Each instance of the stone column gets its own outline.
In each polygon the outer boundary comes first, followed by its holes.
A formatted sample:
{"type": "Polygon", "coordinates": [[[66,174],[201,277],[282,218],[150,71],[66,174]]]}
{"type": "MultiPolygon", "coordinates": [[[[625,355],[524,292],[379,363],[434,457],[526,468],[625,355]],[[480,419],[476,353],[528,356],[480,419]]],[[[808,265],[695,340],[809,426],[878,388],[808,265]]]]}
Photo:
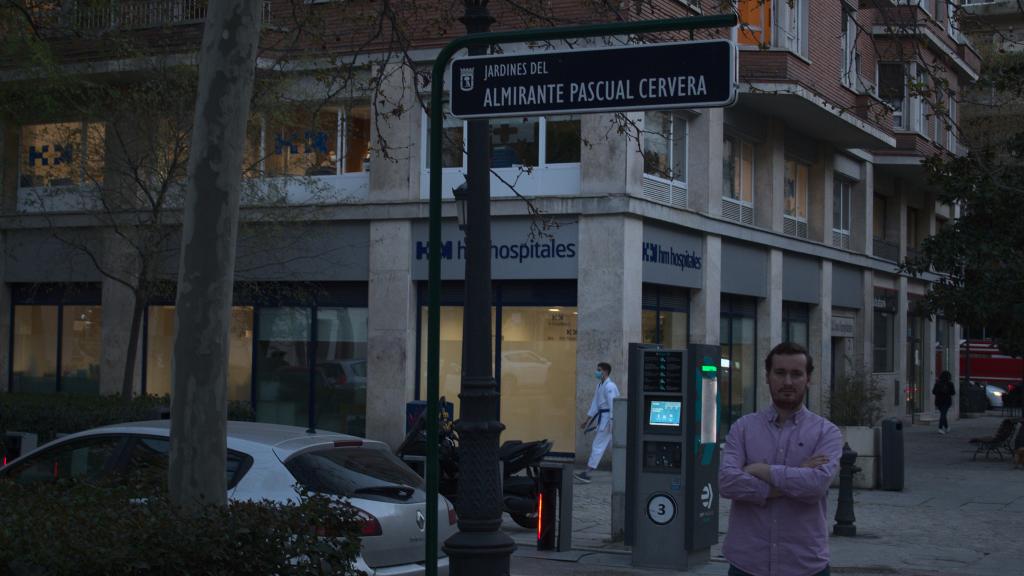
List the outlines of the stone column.
{"type": "Polygon", "coordinates": [[[865,161],[862,165],[862,179],[853,185],[851,204],[851,238],[850,248],[856,252],[871,255],[873,251],[873,205],[874,187],[873,164],[865,161]]]}
{"type": "MultiPolygon", "coordinates": [[[[384,441],[395,447],[405,438],[405,404],[414,398],[417,311],[415,283],[411,279],[412,223],[406,220],[378,220],[370,223],[369,252],[367,375],[367,436],[384,441]]],[[[407,66],[391,63],[384,68],[377,107],[383,110],[402,110],[397,114],[371,115],[371,158],[369,182],[369,199],[374,202],[400,202],[419,198],[419,138],[422,115],[415,99],[413,73],[407,66]]]]}
{"type": "Polygon", "coordinates": [[[755,162],[755,224],[759,227],[768,229],[781,233],[783,229],[785,160],[785,124],[778,120],[770,119],[768,127],[768,138],[765,144],[757,147],[755,162]]]}
{"type": "Polygon", "coordinates": [[[834,161],[834,150],[829,146],[821,144],[815,162],[810,168],[809,173],[808,224],[808,238],[832,246],[833,165],[834,161]]]}
{"type": "MultiPolygon", "coordinates": [[[[618,121],[614,114],[586,114],[581,117],[581,133],[583,144],[581,150],[580,175],[580,195],[589,196],[603,196],[621,194],[642,196],[643,157],[641,152],[642,142],[637,143],[635,132],[626,138],[618,133],[618,121]]],[[[635,125],[642,126],[643,113],[625,113],[626,118],[635,125]]]]}
{"type": "Polygon", "coordinates": [[[822,259],[820,265],[819,285],[820,299],[818,305],[811,307],[809,331],[809,351],[815,362],[815,369],[812,378],[812,383],[810,405],[811,410],[819,414],[827,414],[827,399],[830,388],[831,367],[833,362],[831,340],[832,296],[832,261],[822,259]]]}
{"type": "MultiPolygon", "coordinates": [[[[909,383],[909,372],[907,364],[908,334],[908,322],[909,300],[907,294],[907,288],[908,282],[906,277],[901,275],[897,280],[897,308],[895,316],[896,327],[894,341],[894,370],[896,377],[897,392],[902,395],[903,411],[906,412],[906,396],[904,392],[909,383]]],[[[904,241],[901,241],[901,260],[904,256],[903,251],[906,245],[904,241]]]]}
{"type": "Polygon", "coordinates": [[[698,344],[721,345],[721,314],[720,310],[721,298],[721,263],[722,241],[720,236],[707,234],[704,239],[704,246],[702,258],[702,286],[700,290],[693,291],[691,295],[690,324],[690,341],[698,344]]]}
{"type": "Polygon", "coordinates": [[[415,286],[411,279],[411,224],[407,221],[375,221],[370,226],[369,266],[370,270],[368,318],[367,398],[366,431],[368,437],[384,441],[395,447],[405,438],[405,403],[413,399],[416,365],[416,334],[417,316],[415,286]]]}
{"type": "MultiPolygon", "coordinates": [[[[629,396],[629,382],[627,377],[628,344],[641,340],[642,243],[643,231],[642,221],[633,217],[614,214],[581,217],[579,225],[578,328],[576,363],[577,384],[576,401],[577,422],[583,418],[593,397],[595,386],[593,374],[597,363],[603,361],[610,363],[613,369],[612,378],[617,384],[622,396],[629,396]]],[[[589,455],[591,438],[577,433],[575,449],[581,463],[589,455]]]]}
{"type": "Polygon", "coordinates": [[[721,214],[723,147],[723,136],[722,132],[724,112],[722,108],[708,108],[689,120],[688,133],[688,207],[694,211],[717,216],[721,214]]]}
{"type": "MultiPolygon", "coordinates": [[[[107,276],[103,276],[101,290],[102,312],[102,347],[100,373],[100,395],[121,393],[128,346],[133,344],[129,342],[130,330],[135,302],[135,294],[131,289],[107,276]]],[[[132,279],[136,278],[137,254],[116,234],[108,230],[104,235],[102,256],[104,269],[114,276],[132,279]]],[[[140,324],[138,341],[134,343],[137,348],[133,380],[133,393],[139,393],[141,389],[142,344],[145,335],[144,326],[140,324]]]]}
{"type": "Polygon", "coordinates": [[[409,68],[402,64],[391,63],[386,65],[381,75],[382,84],[377,96],[376,108],[385,112],[380,114],[371,114],[371,140],[369,186],[369,200],[374,201],[393,201],[419,198],[420,159],[419,142],[421,116],[419,104],[415,96],[415,76],[409,68]]]}
{"type": "Polygon", "coordinates": [[[859,370],[866,375],[871,375],[873,371],[873,363],[874,345],[873,341],[874,329],[874,272],[868,268],[862,271],[862,307],[857,311],[856,319],[854,345],[854,369],[859,370]],[[859,367],[855,364],[859,362],[859,367]]]}
{"type": "Polygon", "coordinates": [[[767,406],[771,401],[770,392],[768,388],[765,372],[762,367],[762,360],[774,346],[782,341],[782,301],[783,257],[782,250],[772,249],[769,251],[768,274],[768,288],[767,297],[758,300],[757,309],[757,355],[757,368],[755,372],[757,380],[757,407],[767,406]]]}

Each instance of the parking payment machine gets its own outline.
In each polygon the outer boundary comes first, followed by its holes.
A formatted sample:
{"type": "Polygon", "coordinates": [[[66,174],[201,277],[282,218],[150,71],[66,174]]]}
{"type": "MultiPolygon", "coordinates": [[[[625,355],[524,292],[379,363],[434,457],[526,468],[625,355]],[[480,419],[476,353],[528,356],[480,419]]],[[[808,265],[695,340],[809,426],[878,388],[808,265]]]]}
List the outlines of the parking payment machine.
{"type": "Polygon", "coordinates": [[[688,566],[709,560],[709,547],[717,541],[718,508],[717,495],[717,368],[719,360],[713,346],[693,347],[689,350],[663,349],[647,345],[630,345],[629,435],[627,482],[627,512],[632,523],[629,538],[632,548],[632,563],[636,566],[685,570],[688,566]]]}

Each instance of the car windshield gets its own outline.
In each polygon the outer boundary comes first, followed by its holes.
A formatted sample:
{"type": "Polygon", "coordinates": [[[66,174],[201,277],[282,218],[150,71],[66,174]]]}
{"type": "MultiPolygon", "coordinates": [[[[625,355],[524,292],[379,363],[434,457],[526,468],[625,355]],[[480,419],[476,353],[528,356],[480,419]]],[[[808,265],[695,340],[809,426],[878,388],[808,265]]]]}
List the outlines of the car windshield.
{"type": "Polygon", "coordinates": [[[424,501],[423,479],[390,453],[383,450],[364,447],[335,447],[302,453],[288,460],[285,465],[299,483],[310,491],[333,495],[391,502],[411,503],[424,501]]]}

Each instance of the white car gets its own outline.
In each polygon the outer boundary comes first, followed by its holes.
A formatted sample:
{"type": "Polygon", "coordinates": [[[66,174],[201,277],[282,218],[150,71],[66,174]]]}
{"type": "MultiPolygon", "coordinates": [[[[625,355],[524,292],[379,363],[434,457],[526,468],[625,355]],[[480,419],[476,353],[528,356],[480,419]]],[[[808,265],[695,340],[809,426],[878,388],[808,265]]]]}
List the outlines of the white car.
{"type": "MultiPolygon", "coordinates": [[[[227,482],[229,499],[240,501],[266,499],[279,502],[296,501],[296,483],[311,491],[343,497],[362,512],[362,550],[354,566],[372,576],[411,576],[424,574],[426,493],[423,479],[393,455],[385,443],[329,432],[309,433],[298,427],[252,422],[227,422],[227,482]]],[[[159,420],[107,426],[64,436],[10,462],[0,470],[0,477],[23,483],[47,481],[57,478],[87,477],[94,478],[140,468],[168,467],[170,421],[159,420]]],[[[439,546],[457,530],[454,508],[443,496],[438,497],[438,575],[447,575],[449,563],[439,546]]]]}
{"type": "Polygon", "coordinates": [[[1006,390],[997,386],[990,384],[985,384],[985,392],[990,408],[1002,408],[1004,405],[1004,397],[1006,394],[1006,390]]]}

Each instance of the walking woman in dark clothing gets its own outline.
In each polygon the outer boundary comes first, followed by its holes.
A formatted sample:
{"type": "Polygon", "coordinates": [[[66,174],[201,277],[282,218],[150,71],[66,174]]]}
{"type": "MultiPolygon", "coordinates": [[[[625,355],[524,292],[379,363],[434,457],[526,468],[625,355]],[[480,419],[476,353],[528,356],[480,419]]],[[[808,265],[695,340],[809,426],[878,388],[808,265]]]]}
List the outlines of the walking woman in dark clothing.
{"type": "Polygon", "coordinates": [[[933,388],[932,393],[935,397],[935,404],[940,413],[940,417],[938,426],[940,434],[947,434],[949,426],[948,427],[947,413],[952,403],[952,398],[956,393],[949,371],[942,371],[933,388]]]}

